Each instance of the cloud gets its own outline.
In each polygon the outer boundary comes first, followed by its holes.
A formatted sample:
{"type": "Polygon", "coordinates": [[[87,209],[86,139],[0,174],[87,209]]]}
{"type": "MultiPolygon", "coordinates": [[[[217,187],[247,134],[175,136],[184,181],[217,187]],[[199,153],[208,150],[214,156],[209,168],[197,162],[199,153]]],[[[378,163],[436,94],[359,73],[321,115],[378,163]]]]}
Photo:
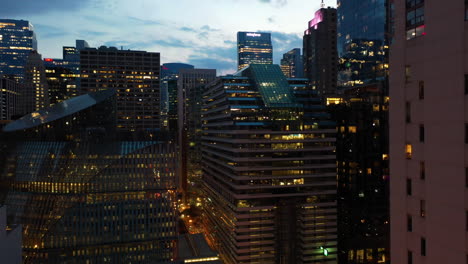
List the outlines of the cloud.
{"type": "Polygon", "coordinates": [[[235,45],[228,45],[230,46],[218,47],[199,47],[195,49],[193,54],[189,56],[188,61],[189,64],[195,65],[196,68],[210,68],[218,70],[218,75],[224,75],[229,73],[233,73],[236,71],[237,63],[237,53],[235,45]]]}
{"type": "Polygon", "coordinates": [[[5,17],[14,17],[28,15],[38,15],[58,10],[63,11],[75,11],[80,9],[84,7],[89,4],[90,0],[2,0],[0,11],[0,16],[5,17]]]}
{"type": "Polygon", "coordinates": [[[35,24],[35,30],[36,34],[42,36],[40,37],[49,38],[53,38],[65,36],[65,35],[70,34],[70,32],[58,27],[41,24],[35,24]]]}
{"type": "Polygon", "coordinates": [[[185,27],[178,28],[182,31],[189,32],[197,32],[197,30],[193,28],[187,27],[183,26],[185,27]]]}
{"type": "Polygon", "coordinates": [[[287,4],[287,0],[258,0],[262,3],[267,3],[271,4],[276,7],[282,7],[286,5],[287,4]]]}

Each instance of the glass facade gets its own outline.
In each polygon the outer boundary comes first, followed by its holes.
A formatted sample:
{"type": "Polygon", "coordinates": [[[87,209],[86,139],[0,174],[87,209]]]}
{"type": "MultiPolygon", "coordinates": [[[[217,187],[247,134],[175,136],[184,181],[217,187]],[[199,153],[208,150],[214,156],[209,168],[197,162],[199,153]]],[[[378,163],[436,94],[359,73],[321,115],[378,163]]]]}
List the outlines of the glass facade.
{"type": "Polygon", "coordinates": [[[22,20],[0,19],[0,75],[8,75],[14,77],[18,82],[22,82],[24,78],[24,67],[29,54],[33,50],[37,50],[37,42],[33,26],[27,21],[22,20]]]}
{"type": "Polygon", "coordinates": [[[273,49],[271,41],[271,33],[251,32],[237,32],[238,58],[238,70],[242,69],[246,67],[250,64],[273,64],[273,49]]]}
{"type": "Polygon", "coordinates": [[[338,6],[337,10],[338,14],[338,39],[337,44],[338,48],[339,62],[338,87],[344,87],[358,86],[385,80],[388,69],[388,33],[387,14],[388,16],[387,0],[352,0],[350,1],[338,0],[338,6]]]}
{"type": "Polygon", "coordinates": [[[226,264],[259,263],[278,263],[282,264],[307,263],[337,263],[336,236],[336,168],[334,150],[335,126],[316,92],[311,89],[307,79],[286,78],[278,65],[261,65],[253,64],[232,76],[224,76],[209,84],[204,94],[202,149],[203,189],[205,193],[203,221],[207,236],[218,249],[222,259],[226,264]]]}
{"type": "Polygon", "coordinates": [[[0,175],[3,197],[1,202],[8,206],[8,216],[11,222],[23,225],[23,263],[68,263],[72,262],[93,263],[155,263],[168,262],[175,257],[177,236],[177,218],[175,208],[176,197],[175,186],[175,146],[169,142],[155,140],[151,135],[130,140],[123,138],[116,130],[116,92],[111,90],[80,96],[31,114],[5,126],[1,135],[0,165],[5,168],[0,175]]]}
{"type": "Polygon", "coordinates": [[[298,48],[296,48],[291,50],[284,54],[283,53],[283,57],[281,60],[281,68],[285,76],[289,78],[302,78],[304,75],[303,63],[303,59],[301,54],[301,50],[298,48]]]}
{"type": "Polygon", "coordinates": [[[338,46],[339,60],[338,87],[342,102],[336,105],[330,104],[329,109],[337,123],[338,129],[337,143],[338,189],[338,245],[340,263],[390,263],[389,254],[389,181],[389,140],[388,109],[389,105],[388,88],[388,44],[391,36],[390,15],[391,10],[389,0],[339,0],[337,8],[338,28],[338,46]]]}

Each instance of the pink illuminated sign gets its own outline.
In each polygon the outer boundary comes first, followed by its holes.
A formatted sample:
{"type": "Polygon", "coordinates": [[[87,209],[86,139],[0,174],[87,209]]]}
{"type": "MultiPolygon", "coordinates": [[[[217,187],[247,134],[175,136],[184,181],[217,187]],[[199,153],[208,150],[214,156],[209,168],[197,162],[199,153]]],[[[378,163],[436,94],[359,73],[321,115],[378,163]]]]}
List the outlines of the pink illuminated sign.
{"type": "Polygon", "coordinates": [[[317,29],[318,24],[323,21],[323,12],[322,14],[321,10],[317,10],[319,11],[316,11],[315,16],[310,22],[309,20],[309,28],[310,28],[314,27],[313,28],[317,29]]]}

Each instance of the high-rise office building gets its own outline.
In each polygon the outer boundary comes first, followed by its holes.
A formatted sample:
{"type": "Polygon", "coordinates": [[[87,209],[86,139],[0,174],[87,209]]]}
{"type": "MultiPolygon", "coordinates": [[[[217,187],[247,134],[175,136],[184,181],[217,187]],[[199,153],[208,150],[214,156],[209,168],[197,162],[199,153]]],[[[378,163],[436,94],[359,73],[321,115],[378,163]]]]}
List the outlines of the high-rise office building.
{"type": "Polygon", "coordinates": [[[85,40],[76,40],[76,47],[71,47],[69,46],[63,47],[63,59],[47,58],[44,59],[44,65],[46,68],[46,76],[49,89],[49,94],[50,104],[52,105],[78,95],[78,88],[80,85],[80,50],[90,47],[85,40]]]}
{"type": "Polygon", "coordinates": [[[175,258],[177,246],[177,215],[175,210],[176,186],[175,179],[176,157],[174,144],[156,136],[151,131],[145,134],[137,133],[131,138],[116,128],[117,117],[116,104],[118,93],[113,88],[73,98],[29,114],[5,126],[0,140],[1,193],[7,195],[3,202],[8,208],[8,218],[12,224],[23,224],[23,263],[68,263],[72,262],[91,263],[166,263],[175,258]]]}
{"type": "Polygon", "coordinates": [[[23,89],[23,84],[17,83],[14,79],[0,78],[0,120],[10,120],[15,117],[15,115],[19,114],[18,112],[20,105],[20,98],[21,94],[20,93],[23,89]]]}
{"type": "Polygon", "coordinates": [[[281,68],[286,77],[291,78],[302,78],[304,75],[303,61],[300,48],[296,48],[291,50],[284,54],[283,53],[283,57],[281,60],[281,68]]]}
{"type": "Polygon", "coordinates": [[[20,107],[21,110],[19,114],[24,115],[48,106],[50,105],[48,87],[45,68],[42,59],[41,55],[36,52],[38,51],[32,51],[29,55],[26,64],[24,68],[25,73],[24,84],[24,88],[21,92],[20,99],[21,104],[20,107]]]}
{"type": "Polygon", "coordinates": [[[178,88],[177,90],[178,85],[179,71],[182,69],[194,69],[193,65],[181,63],[164,63],[161,67],[161,112],[165,119],[163,122],[164,126],[171,132],[177,133],[178,129],[178,98],[178,88]]]}
{"type": "Polygon", "coordinates": [[[180,173],[180,190],[185,197],[187,190],[187,184],[189,179],[195,181],[201,177],[201,153],[200,149],[201,143],[201,119],[202,97],[206,84],[212,81],[216,78],[216,69],[199,69],[181,68],[179,72],[177,87],[178,93],[178,141],[180,149],[180,161],[179,165],[180,173]]]}
{"type": "Polygon", "coordinates": [[[203,187],[206,193],[204,201],[205,212],[203,217],[207,236],[217,248],[224,262],[228,264],[241,263],[337,263],[336,235],[336,196],[335,123],[331,121],[316,91],[312,90],[307,79],[286,79],[278,65],[265,65],[253,64],[234,75],[219,77],[206,88],[204,95],[202,151],[203,167],[203,187]]]}
{"type": "Polygon", "coordinates": [[[80,89],[80,94],[113,88],[117,89],[117,126],[119,130],[134,131],[153,130],[151,131],[159,130],[160,124],[160,54],[154,52],[123,50],[119,50],[116,48],[103,46],[98,49],[94,48],[85,49],[80,51],[81,82],[80,89]]]}
{"type": "Polygon", "coordinates": [[[337,31],[337,26],[336,9],[329,7],[327,8],[322,8],[315,12],[315,16],[308,24],[308,28],[304,33],[303,41],[304,67],[305,76],[309,79],[313,88],[318,90],[320,94],[332,94],[336,92],[337,74],[337,52],[336,47],[337,31]]]}
{"type": "Polygon", "coordinates": [[[246,67],[250,64],[273,64],[273,50],[270,33],[256,32],[237,32],[238,58],[238,70],[242,69],[246,67]]]}
{"type": "Polygon", "coordinates": [[[337,144],[338,186],[338,236],[339,262],[351,264],[358,263],[389,263],[389,226],[389,185],[388,176],[389,172],[388,113],[389,102],[387,77],[388,63],[388,51],[387,40],[389,36],[388,19],[388,1],[378,0],[352,0],[348,1],[338,0],[337,17],[339,66],[338,89],[345,102],[337,106],[330,105],[329,109],[333,115],[338,127],[337,144]]]}
{"type": "Polygon", "coordinates": [[[394,1],[394,26],[395,32],[390,54],[390,122],[391,222],[391,253],[392,263],[434,264],[439,263],[466,263],[468,252],[467,232],[468,228],[468,164],[467,160],[468,122],[466,111],[468,104],[468,71],[466,67],[468,60],[466,51],[468,47],[467,15],[468,5],[466,1],[394,1]]]}
{"type": "Polygon", "coordinates": [[[343,87],[357,86],[374,83],[377,81],[385,81],[388,69],[388,47],[389,27],[388,21],[390,9],[388,8],[389,2],[382,0],[349,0],[351,1],[338,0],[337,16],[338,36],[337,44],[339,59],[338,86],[343,87]]]}
{"type": "Polygon", "coordinates": [[[0,19],[0,75],[8,75],[14,78],[19,82],[22,82],[24,78],[24,67],[30,52],[37,49],[37,42],[33,26],[28,21],[7,19],[0,19]]]}

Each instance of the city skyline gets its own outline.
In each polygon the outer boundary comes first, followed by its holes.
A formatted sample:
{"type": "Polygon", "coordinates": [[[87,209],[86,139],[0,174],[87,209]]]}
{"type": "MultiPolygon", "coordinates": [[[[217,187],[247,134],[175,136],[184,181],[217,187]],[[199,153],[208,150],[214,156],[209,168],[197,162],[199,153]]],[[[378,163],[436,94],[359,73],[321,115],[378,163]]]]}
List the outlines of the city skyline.
{"type": "MultiPolygon", "coordinates": [[[[5,18],[29,20],[35,27],[38,41],[38,50],[44,58],[61,58],[62,46],[71,46],[76,39],[86,39],[93,48],[103,45],[134,50],[143,50],[161,53],[161,63],[176,62],[190,63],[199,68],[217,68],[220,74],[232,73],[236,71],[236,32],[241,31],[260,31],[272,33],[273,51],[273,62],[279,65],[282,54],[293,48],[302,48],[302,35],[305,22],[313,18],[314,12],[320,7],[321,1],[317,0],[306,1],[300,0],[233,0],[217,3],[213,0],[205,0],[202,4],[187,0],[173,2],[151,1],[143,0],[128,2],[121,0],[116,1],[102,0],[87,0],[78,2],[49,0],[39,2],[30,0],[11,1],[7,0],[0,11],[0,17],[5,18]],[[226,16],[226,10],[239,16],[226,16]]],[[[335,1],[324,1],[326,6],[335,6],[335,1]]]]}

